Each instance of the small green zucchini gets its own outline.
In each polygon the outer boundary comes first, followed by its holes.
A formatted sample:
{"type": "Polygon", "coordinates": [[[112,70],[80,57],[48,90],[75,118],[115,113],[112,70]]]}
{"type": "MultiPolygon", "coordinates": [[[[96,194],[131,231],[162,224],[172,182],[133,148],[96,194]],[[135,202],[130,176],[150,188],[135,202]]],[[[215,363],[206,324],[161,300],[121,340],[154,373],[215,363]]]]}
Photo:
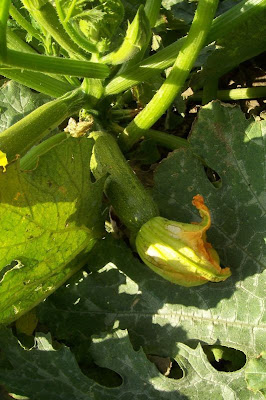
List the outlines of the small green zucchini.
{"type": "Polygon", "coordinates": [[[105,185],[105,193],[112,205],[115,211],[121,220],[130,231],[132,237],[134,237],[143,225],[152,218],[159,215],[158,209],[150,194],[143,186],[135,174],[126,161],[114,138],[108,133],[100,131],[94,131],[89,136],[94,139],[95,143],[94,145],[90,164],[92,172],[97,180],[107,174],[105,185]]]}

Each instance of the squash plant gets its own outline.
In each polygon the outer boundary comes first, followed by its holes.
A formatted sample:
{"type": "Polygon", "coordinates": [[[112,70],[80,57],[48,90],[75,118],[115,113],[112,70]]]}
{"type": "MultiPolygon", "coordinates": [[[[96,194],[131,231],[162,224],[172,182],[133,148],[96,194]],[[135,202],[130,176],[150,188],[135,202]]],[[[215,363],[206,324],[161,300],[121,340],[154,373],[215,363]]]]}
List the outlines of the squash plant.
{"type": "MultiPolygon", "coordinates": [[[[170,108],[180,94],[187,86],[196,62],[202,54],[206,60],[201,71],[191,80],[197,91],[193,98],[201,97],[203,105],[214,99],[256,98],[265,96],[265,87],[218,91],[219,77],[239,63],[260,54],[266,47],[264,40],[254,45],[239,44],[237,53],[230,51],[230,35],[252,20],[265,15],[266,0],[249,0],[240,2],[215,18],[219,0],[199,0],[187,35],[149,56],[150,44],[160,20],[161,0],[147,0],[136,7],[130,22],[126,22],[128,3],[121,0],[98,1],[50,0],[3,0],[0,12],[0,67],[2,76],[45,95],[44,103],[0,132],[0,252],[1,283],[0,323],[5,325],[17,320],[17,326],[29,315],[32,323],[33,313],[26,314],[62,285],[75,273],[103,253],[109,251],[110,231],[114,231],[113,213],[118,220],[125,239],[133,254],[132,264],[146,265],[151,281],[160,279],[162,291],[169,289],[185,294],[188,288],[214,282],[211,288],[224,289],[234,276],[234,270],[229,270],[234,261],[222,253],[222,266],[217,252],[207,240],[206,232],[211,226],[211,214],[215,214],[215,203],[204,188],[200,191],[194,183],[189,197],[186,189],[177,194],[182,199],[176,218],[171,215],[171,198],[175,202],[175,195],[168,196],[168,202],[162,210],[162,192],[169,193],[171,188],[160,189],[164,179],[155,185],[153,196],[138,178],[128,162],[134,156],[143,137],[169,150],[180,149],[173,158],[185,152],[191,156],[191,166],[196,162],[199,168],[208,168],[207,155],[192,146],[193,142],[152,128],[170,108]],[[153,80],[160,83],[143,105],[134,110],[127,108],[127,102],[133,102],[132,95],[141,103],[138,85],[153,80]],[[199,211],[202,221],[190,224],[190,216],[182,212],[192,203],[199,211]],[[212,73],[212,79],[206,79],[208,70],[219,62],[223,50],[226,55],[225,66],[212,73]],[[212,42],[223,43],[223,49],[208,50],[212,42]],[[107,212],[110,207],[112,216],[109,222],[107,212]],[[161,74],[168,68],[165,77],[161,74]]],[[[12,377],[0,372],[0,377],[11,391],[33,399],[54,398],[44,390],[35,395],[32,380],[27,390],[22,378],[22,390],[14,384],[12,377]]],[[[85,389],[88,384],[84,380],[82,393],[71,396],[76,399],[84,399],[91,390],[91,398],[112,398],[111,394],[97,389],[85,389]]],[[[219,116],[230,118],[218,103],[209,103],[201,112],[211,112],[219,127],[219,116]]],[[[54,301],[48,300],[40,306],[40,319],[49,326],[44,310],[54,301]]],[[[219,347],[210,352],[219,360],[217,350],[226,359],[226,352],[219,347]]],[[[145,340],[144,344],[152,354],[154,344],[145,340]]],[[[263,390],[251,387],[258,399],[263,390]]],[[[94,346],[91,351],[100,366],[100,361],[94,346]]],[[[192,394],[181,387],[177,389],[195,399],[192,394]]],[[[50,342],[46,340],[45,350],[53,349],[50,342]]],[[[118,330],[117,337],[125,338],[124,333],[118,330]]],[[[22,351],[14,345],[17,355],[22,351]]],[[[7,341],[3,332],[2,343],[7,341]]],[[[169,395],[166,399],[172,399],[173,391],[169,395]]],[[[62,398],[71,395],[66,391],[62,398]]],[[[220,246],[214,236],[212,241],[220,246]]],[[[180,159],[180,167],[186,162],[180,159]]],[[[129,348],[128,342],[125,346],[126,353],[129,348]]],[[[219,181],[213,184],[220,188],[219,181]]],[[[147,361],[138,361],[144,366],[147,361]]],[[[8,357],[13,366],[10,353],[8,357]]]]}

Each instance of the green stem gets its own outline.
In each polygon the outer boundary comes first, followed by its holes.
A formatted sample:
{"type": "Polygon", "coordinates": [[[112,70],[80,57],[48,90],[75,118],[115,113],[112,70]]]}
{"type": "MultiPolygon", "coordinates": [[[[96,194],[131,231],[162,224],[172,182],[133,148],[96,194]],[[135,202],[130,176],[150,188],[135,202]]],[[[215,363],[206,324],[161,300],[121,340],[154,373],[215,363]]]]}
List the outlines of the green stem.
{"type": "Polygon", "coordinates": [[[52,148],[56,146],[66,139],[68,137],[67,136],[65,132],[60,132],[37,145],[37,146],[32,147],[26,154],[26,155],[21,158],[20,163],[20,169],[23,170],[29,170],[35,168],[36,165],[38,161],[39,157],[46,153],[52,148]]]}
{"type": "MultiPolygon", "coordinates": [[[[190,147],[190,145],[188,141],[175,135],[160,131],[151,129],[147,129],[143,134],[144,137],[147,138],[151,139],[157,143],[159,145],[169,150],[175,150],[181,148],[186,148],[190,147]]],[[[118,135],[122,133],[124,129],[121,126],[114,122],[111,122],[110,127],[110,128],[114,133],[114,134],[118,135]]]]}
{"type": "Polygon", "coordinates": [[[23,70],[15,68],[9,68],[0,64],[0,74],[19,83],[37,91],[44,94],[48,95],[52,97],[59,97],[70,91],[74,89],[74,87],[68,83],[49,76],[45,74],[31,71],[23,70]]]}
{"type": "MultiPolygon", "coordinates": [[[[20,37],[8,28],[7,31],[7,40],[8,48],[18,51],[28,53],[35,54],[39,54],[38,52],[22,40],[21,41],[20,37]]],[[[67,79],[68,78],[64,76],[51,74],[53,79],[54,78],[64,81],[65,83],[67,79]]],[[[80,86],[80,82],[78,81],[78,82],[74,83],[74,87],[80,86]]],[[[44,84],[45,86],[45,82],[42,81],[42,85],[44,84]]],[[[71,88],[67,90],[68,91],[72,90],[71,89],[71,88]]],[[[73,85],[73,82],[71,82],[71,85],[73,85]]]]}
{"type": "Polygon", "coordinates": [[[83,59],[87,58],[80,48],[80,47],[75,44],[64,29],[59,20],[55,9],[51,3],[46,0],[21,0],[23,4],[29,12],[40,25],[47,30],[54,39],[58,42],[60,46],[68,52],[71,57],[71,54],[74,58],[83,59]]]}
{"type": "Polygon", "coordinates": [[[144,8],[146,15],[149,20],[150,24],[151,29],[152,28],[154,27],[158,17],[162,0],[146,0],[145,8],[144,8]]]}
{"type": "Polygon", "coordinates": [[[95,142],[91,159],[91,169],[96,179],[100,178],[107,175],[105,187],[105,192],[115,211],[121,220],[131,232],[131,238],[134,240],[136,234],[143,224],[152,218],[158,215],[158,209],[156,204],[133,172],[120,150],[115,139],[110,135],[102,131],[100,132],[92,132],[90,136],[95,142]]]}
{"type": "Polygon", "coordinates": [[[38,41],[42,41],[42,38],[38,31],[25,19],[13,4],[11,4],[10,7],[9,12],[12,18],[25,30],[32,36],[36,38],[38,41]]]}
{"type": "MultiPolygon", "coordinates": [[[[59,97],[68,92],[74,89],[77,85],[69,84],[64,77],[58,75],[48,76],[42,73],[30,71],[25,69],[12,68],[4,66],[0,64],[1,69],[0,73],[10,79],[12,79],[24,85],[42,93],[49,95],[53,97],[59,97]]],[[[7,39],[8,47],[15,50],[28,53],[37,54],[35,50],[30,46],[21,40],[19,36],[9,29],[7,29],[7,39]]],[[[78,82],[78,87],[81,83],[78,82]]]]}
{"type": "Polygon", "coordinates": [[[213,17],[217,7],[218,0],[199,0],[198,6],[189,32],[171,71],[168,77],[149,103],[145,107],[126,128],[120,139],[125,149],[130,149],[135,142],[143,135],[143,131],[150,128],[170,106],[183,86],[195,62],[198,55],[204,44],[212,22],[213,17]]]}
{"type": "Polygon", "coordinates": [[[105,64],[94,63],[89,61],[75,60],[63,58],[47,56],[39,54],[34,54],[24,53],[13,50],[8,49],[5,64],[12,67],[21,68],[29,70],[58,74],[74,76],[96,78],[103,79],[107,77],[109,73],[109,69],[105,64]]]}
{"type": "Polygon", "coordinates": [[[190,147],[190,145],[188,141],[187,140],[174,135],[159,131],[150,129],[145,131],[144,136],[153,140],[159,145],[167,149],[171,150],[175,150],[179,148],[190,147]]]}
{"type": "Polygon", "coordinates": [[[70,7],[68,15],[66,16],[62,7],[61,6],[61,0],[55,0],[56,7],[57,11],[60,21],[64,28],[67,33],[74,43],[87,52],[92,53],[97,53],[97,49],[96,46],[91,43],[76,30],[73,25],[69,20],[71,16],[73,10],[72,10],[75,5],[75,2],[72,2],[72,8],[70,7]]]}
{"type": "MultiPolygon", "coordinates": [[[[129,119],[131,120],[138,114],[139,110],[137,109],[119,109],[115,110],[111,110],[111,118],[115,120],[122,120],[129,119]]],[[[123,128],[122,129],[123,131],[123,128]]]]}
{"type": "Polygon", "coordinates": [[[26,43],[14,32],[9,28],[7,26],[7,42],[8,48],[10,48],[14,50],[23,52],[28,53],[37,54],[37,53],[31,46],[26,43]]]}
{"type": "Polygon", "coordinates": [[[142,51],[145,51],[151,36],[151,30],[149,25],[149,21],[144,10],[143,4],[141,5],[138,10],[132,22],[128,27],[126,34],[122,43],[120,47],[116,50],[108,54],[102,58],[103,62],[109,63],[115,65],[119,64],[123,64],[122,69],[127,68],[130,62],[134,61],[134,63],[139,62],[138,58],[140,53],[142,56],[142,51]]]}
{"type": "Polygon", "coordinates": [[[141,49],[137,55],[130,60],[122,65],[118,73],[118,75],[122,75],[126,72],[124,71],[130,70],[131,67],[135,67],[143,58],[145,54],[149,44],[152,36],[152,32],[151,28],[153,28],[157,20],[159,13],[161,2],[161,0],[146,0],[146,3],[144,9],[145,15],[149,23],[144,23],[146,27],[146,35],[144,35],[145,39],[141,46],[141,49]]]}
{"type": "Polygon", "coordinates": [[[19,156],[23,156],[31,147],[37,143],[67,118],[82,108],[87,101],[87,95],[79,89],[68,93],[60,98],[47,103],[38,108],[22,119],[4,131],[0,133],[0,150],[5,154],[9,163],[19,156]]]}
{"type": "MultiPolygon", "coordinates": [[[[141,82],[146,81],[158,73],[172,65],[173,65],[178,54],[186,39],[185,37],[180,39],[176,42],[168,46],[154,55],[149,57],[139,64],[134,66],[121,74],[110,81],[105,90],[106,95],[111,95],[120,93],[141,82]]],[[[266,6],[266,0],[244,0],[214,20],[204,45],[207,45],[216,40],[219,39],[228,33],[238,25],[246,21],[252,14],[260,13],[262,8],[266,6]]]]}
{"type": "MultiPolygon", "coordinates": [[[[249,99],[262,98],[266,97],[266,86],[258,86],[260,87],[239,88],[235,89],[223,90],[218,90],[217,93],[217,99],[224,100],[234,100],[249,99]]],[[[194,94],[188,98],[188,101],[193,100],[201,100],[203,95],[203,91],[199,91],[194,94]]]]}
{"type": "Polygon", "coordinates": [[[9,9],[11,1],[12,0],[3,0],[1,1],[0,14],[0,61],[4,62],[6,58],[7,49],[6,38],[6,34],[7,22],[9,14],[9,9]]]}
{"type": "Polygon", "coordinates": [[[77,2],[77,0],[72,0],[71,6],[70,6],[67,14],[65,18],[65,22],[69,22],[68,21],[71,17],[74,10],[75,6],[77,2]]]}

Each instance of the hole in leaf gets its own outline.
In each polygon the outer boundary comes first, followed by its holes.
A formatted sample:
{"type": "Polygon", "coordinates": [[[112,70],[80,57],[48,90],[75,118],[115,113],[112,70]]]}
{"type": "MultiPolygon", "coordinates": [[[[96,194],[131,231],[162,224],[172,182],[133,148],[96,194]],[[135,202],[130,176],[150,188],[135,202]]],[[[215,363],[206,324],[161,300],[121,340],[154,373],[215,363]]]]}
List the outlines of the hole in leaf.
{"type": "Polygon", "coordinates": [[[218,345],[209,346],[205,345],[203,349],[209,361],[214,368],[219,371],[230,372],[236,371],[240,369],[245,365],[246,361],[246,356],[242,351],[227,347],[218,345]]]}
{"type": "Polygon", "coordinates": [[[79,363],[79,366],[84,375],[85,375],[99,384],[106,387],[112,388],[121,386],[121,385],[123,381],[122,377],[117,373],[111,369],[99,367],[99,366],[93,363],[88,366],[83,363],[79,363]]]}
{"type": "Polygon", "coordinates": [[[222,184],[222,181],[220,177],[217,172],[212,169],[208,167],[204,167],[205,172],[208,179],[212,184],[215,188],[220,188],[222,184]]]}
{"type": "Polygon", "coordinates": [[[7,272],[12,270],[14,269],[18,269],[23,267],[23,265],[21,261],[17,260],[12,260],[11,263],[6,266],[1,270],[0,275],[0,280],[1,282],[4,277],[4,276],[7,272]]]}
{"type": "Polygon", "coordinates": [[[157,368],[161,374],[168,378],[173,379],[181,379],[184,375],[183,371],[177,362],[173,359],[169,357],[163,357],[155,355],[147,355],[147,358],[153,363],[154,363],[157,368]]]}

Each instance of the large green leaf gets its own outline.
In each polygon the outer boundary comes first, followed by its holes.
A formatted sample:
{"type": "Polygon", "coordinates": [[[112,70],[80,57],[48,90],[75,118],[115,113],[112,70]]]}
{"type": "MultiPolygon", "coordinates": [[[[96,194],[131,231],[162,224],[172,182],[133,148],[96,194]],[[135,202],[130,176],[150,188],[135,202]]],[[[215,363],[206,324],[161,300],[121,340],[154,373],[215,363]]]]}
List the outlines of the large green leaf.
{"type": "Polygon", "coordinates": [[[50,97],[43,94],[33,92],[32,90],[28,88],[13,81],[9,81],[0,88],[0,132],[6,129],[43,104],[51,100],[50,97]]]}
{"type": "MultiPolygon", "coordinates": [[[[263,234],[266,225],[263,207],[265,203],[263,196],[265,172],[260,169],[264,162],[263,131],[266,122],[255,122],[246,119],[237,107],[223,106],[217,101],[204,107],[194,125],[190,139],[192,148],[221,178],[221,184],[217,186],[210,182],[201,161],[188,150],[181,149],[173,153],[161,164],[156,172],[154,194],[163,216],[185,222],[198,219],[198,214],[191,204],[192,197],[198,193],[202,194],[212,214],[213,223],[208,239],[218,250],[224,265],[231,267],[232,277],[221,283],[211,283],[191,289],[180,287],[164,280],[145,267],[123,242],[108,237],[96,245],[89,256],[88,267],[92,273],[79,275],[59,290],[39,308],[40,317],[58,338],[66,339],[74,345],[96,333],[113,329],[113,325],[129,329],[134,345],[142,345],[148,353],[174,357],[180,348],[175,342],[182,342],[194,347],[199,341],[205,344],[218,344],[243,351],[248,358],[258,356],[265,346],[265,328],[264,297],[265,277],[263,273],[263,234]]],[[[250,392],[243,386],[244,372],[243,368],[238,374],[240,380],[233,383],[232,395],[236,399],[250,399],[250,392]]],[[[220,389],[224,393],[229,389],[223,378],[234,379],[236,373],[220,373],[221,383],[213,386],[213,395],[221,398],[220,389]]],[[[205,384],[213,382],[213,377],[199,360],[197,369],[201,369],[205,384]]],[[[196,398],[192,387],[186,391],[191,398],[196,398]]],[[[198,397],[203,398],[204,384],[198,397]]]]}
{"type": "Polygon", "coordinates": [[[266,396],[266,354],[264,350],[259,357],[255,359],[251,359],[248,364],[246,370],[246,378],[247,384],[249,389],[255,392],[255,393],[259,391],[266,396]]]}
{"type": "MultiPolygon", "coordinates": [[[[0,344],[13,368],[14,369],[0,370],[0,381],[4,383],[10,392],[26,396],[31,400],[57,400],[61,399],[90,400],[136,399],[141,400],[157,399],[174,400],[199,399],[207,400],[214,397],[218,400],[227,399],[250,399],[244,389],[245,383],[241,372],[237,372],[233,375],[216,371],[209,363],[200,345],[194,350],[183,344],[178,345],[179,354],[175,357],[185,374],[184,378],[180,380],[170,379],[161,375],[154,365],[148,360],[142,350],[134,351],[132,347],[126,331],[118,330],[112,334],[92,338],[91,353],[95,362],[101,367],[112,369],[122,377],[122,384],[118,387],[107,388],[86,377],[81,372],[71,351],[63,345],[59,350],[55,351],[48,336],[37,334],[35,347],[29,351],[21,348],[14,337],[7,331],[0,331],[0,344]]],[[[260,395],[254,395],[252,399],[263,399],[260,395]]]]}
{"type": "Polygon", "coordinates": [[[80,267],[80,259],[76,262],[69,264],[83,249],[89,250],[94,244],[99,235],[100,212],[102,191],[102,182],[91,183],[89,161],[92,149],[92,141],[86,138],[76,139],[70,138],[41,157],[38,166],[35,170],[20,172],[18,161],[7,167],[7,172],[0,172],[0,269],[1,273],[0,292],[1,301],[0,308],[0,323],[9,322],[17,317],[46,297],[52,292],[80,267]]]}

